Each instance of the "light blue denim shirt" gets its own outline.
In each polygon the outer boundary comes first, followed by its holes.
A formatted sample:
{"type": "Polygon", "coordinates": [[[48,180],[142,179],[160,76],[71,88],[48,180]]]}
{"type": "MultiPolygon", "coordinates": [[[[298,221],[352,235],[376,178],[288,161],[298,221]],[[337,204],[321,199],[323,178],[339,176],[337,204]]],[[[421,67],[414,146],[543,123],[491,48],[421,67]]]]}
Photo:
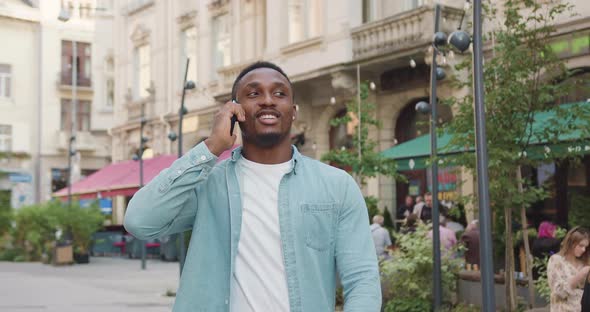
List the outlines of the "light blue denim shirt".
{"type": "MultiPolygon", "coordinates": [[[[282,249],[287,279],[290,311],[334,311],[335,302],[336,274],[338,273],[344,289],[345,312],[380,312],[381,302],[380,280],[375,250],[369,228],[368,215],[363,197],[357,185],[348,173],[302,155],[293,147],[292,169],[281,179],[278,197],[279,221],[282,249]]],[[[240,233],[242,210],[239,185],[235,171],[236,161],[240,157],[241,147],[234,150],[230,159],[216,164],[217,157],[210,152],[205,144],[201,143],[175,162],[134,195],[127,208],[124,224],[128,232],[141,239],[156,238],[192,229],[192,234],[173,312],[212,311],[229,311],[230,284],[240,233]]]]}

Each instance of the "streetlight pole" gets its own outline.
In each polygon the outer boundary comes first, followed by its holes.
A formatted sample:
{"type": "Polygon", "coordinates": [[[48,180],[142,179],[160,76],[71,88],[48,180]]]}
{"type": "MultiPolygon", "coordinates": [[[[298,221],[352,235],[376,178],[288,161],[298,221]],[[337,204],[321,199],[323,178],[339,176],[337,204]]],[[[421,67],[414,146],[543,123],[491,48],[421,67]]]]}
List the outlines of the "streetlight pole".
{"type": "MultiPolygon", "coordinates": [[[[139,170],[140,182],[139,186],[140,190],[144,185],[143,166],[143,155],[145,138],[143,137],[144,127],[146,123],[145,116],[145,105],[143,102],[141,105],[140,132],[140,142],[138,155],[139,159],[139,170]]],[[[146,248],[145,241],[141,240],[141,269],[144,270],[146,269],[146,248]]]]}
{"type": "MultiPolygon", "coordinates": [[[[168,135],[169,140],[173,142],[178,139],[178,158],[181,158],[183,154],[183,134],[182,127],[184,115],[187,113],[184,103],[186,90],[190,90],[196,87],[194,81],[187,81],[187,76],[190,62],[190,58],[187,58],[184,78],[183,83],[183,88],[180,108],[179,111],[178,135],[172,131],[168,135]]],[[[186,256],[185,243],[184,236],[184,232],[176,234],[178,236],[179,248],[179,274],[182,275],[182,273],[186,256]]]]}
{"type": "MultiPolygon", "coordinates": [[[[179,117],[178,140],[178,158],[181,158],[183,154],[183,133],[182,128],[183,122],[183,118],[187,111],[184,105],[185,95],[187,89],[194,89],[195,87],[194,82],[190,81],[187,82],[187,76],[190,62],[190,58],[187,58],[184,78],[183,85],[183,89],[181,101],[181,105],[179,111],[179,117]]],[[[179,243],[179,262],[180,276],[183,270],[186,254],[185,245],[184,232],[180,232],[182,233],[178,233],[179,243]]]]}
{"type": "MultiPolygon", "coordinates": [[[[440,216],[438,198],[438,170],[436,126],[437,118],[437,65],[436,61],[437,53],[437,48],[433,43],[433,48],[430,79],[431,86],[430,103],[431,110],[430,127],[430,145],[431,171],[432,198],[433,244],[433,259],[434,263],[433,274],[433,286],[434,310],[439,311],[442,304],[442,282],[441,261],[440,238],[440,216]]],[[[438,33],[439,29],[440,15],[440,5],[436,3],[435,8],[434,34],[438,33]]]]}
{"type": "Polygon", "coordinates": [[[470,44],[470,37],[466,32],[461,30],[461,26],[448,37],[444,32],[439,31],[441,6],[436,3],[434,15],[434,36],[432,46],[432,56],[430,82],[431,89],[430,96],[430,104],[420,101],[416,106],[416,110],[422,113],[431,113],[430,120],[430,140],[431,146],[430,157],[432,162],[431,167],[432,218],[433,224],[433,303],[434,311],[440,311],[442,304],[442,282],[441,261],[440,238],[440,212],[438,196],[438,171],[436,122],[438,118],[437,105],[437,81],[444,79],[446,75],[443,69],[437,66],[437,55],[440,53],[439,48],[449,44],[462,53],[466,51],[470,44]]]}
{"type": "Polygon", "coordinates": [[[478,192],[479,214],[480,236],[481,246],[480,250],[481,268],[483,311],[488,312],[495,311],[494,276],[493,271],[493,250],[491,230],[491,217],[489,197],[487,142],[484,100],[483,77],[482,50],[482,37],[481,0],[475,0],[473,7],[473,81],[475,116],[476,148],[476,155],[478,183],[478,192]]]}
{"type": "MultiPolygon", "coordinates": [[[[68,175],[67,179],[68,201],[68,207],[71,207],[72,201],[72,156],[76,154],[73,149],[73,145],[76,138],[76,123],[77,101],[77,42],[72,39],[72,46],[71,79],[72,95],[70,111],[70,134],[68,144],[68,175]]],[[[58,20],[65,23],[71,19],[71,12],[62,8],[58,16],[58,20]]]]}

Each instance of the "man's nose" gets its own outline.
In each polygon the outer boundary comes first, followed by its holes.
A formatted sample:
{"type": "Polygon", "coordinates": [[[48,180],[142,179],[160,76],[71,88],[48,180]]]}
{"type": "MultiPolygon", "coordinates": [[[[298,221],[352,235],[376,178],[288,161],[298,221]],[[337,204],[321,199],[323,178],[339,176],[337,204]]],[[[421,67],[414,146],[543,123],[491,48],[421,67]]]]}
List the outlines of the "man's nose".
{"type": "Polygon", "coordinates": [[[272,92],[264,92],[264,94],[261,100],[258,104],[260,106],[274,106],[274,101],[272,96],[272,92]]]}

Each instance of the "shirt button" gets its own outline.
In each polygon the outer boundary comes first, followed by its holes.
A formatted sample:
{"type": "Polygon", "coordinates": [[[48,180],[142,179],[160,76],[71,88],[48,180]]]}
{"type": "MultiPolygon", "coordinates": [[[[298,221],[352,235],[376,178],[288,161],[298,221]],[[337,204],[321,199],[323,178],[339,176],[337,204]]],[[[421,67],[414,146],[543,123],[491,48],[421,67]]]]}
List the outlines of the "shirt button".
{"type": "Polygon", "coordinates": [[[178,170],[177,173],[180,174],[182,173],[182,170],[178,170]]]}
{"type": "Polygon", "coordinates": [[[206,156],[203,155],[199,158],[204,161],[205,159],[206,161],[206,156]]]}
{"type": "Polygon", "coordinates": [[[229,304],[229,300],[226,299],[225,302],[226,305],[229,304]]]}

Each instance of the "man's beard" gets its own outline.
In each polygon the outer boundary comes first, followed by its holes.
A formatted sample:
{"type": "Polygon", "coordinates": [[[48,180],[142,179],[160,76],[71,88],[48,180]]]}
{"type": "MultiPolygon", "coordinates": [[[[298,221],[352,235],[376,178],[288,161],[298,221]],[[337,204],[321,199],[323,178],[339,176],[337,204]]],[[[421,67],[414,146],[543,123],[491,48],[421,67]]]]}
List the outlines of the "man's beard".
{"type": "Polygon", "coordinates": [[[250,143],[262,148],[270,148],[276,146],[281,143],[288,134],[289,133],[266,133],[256,134],[252,136],[245,133],[243,133],[243,140],[250,143]]]}

